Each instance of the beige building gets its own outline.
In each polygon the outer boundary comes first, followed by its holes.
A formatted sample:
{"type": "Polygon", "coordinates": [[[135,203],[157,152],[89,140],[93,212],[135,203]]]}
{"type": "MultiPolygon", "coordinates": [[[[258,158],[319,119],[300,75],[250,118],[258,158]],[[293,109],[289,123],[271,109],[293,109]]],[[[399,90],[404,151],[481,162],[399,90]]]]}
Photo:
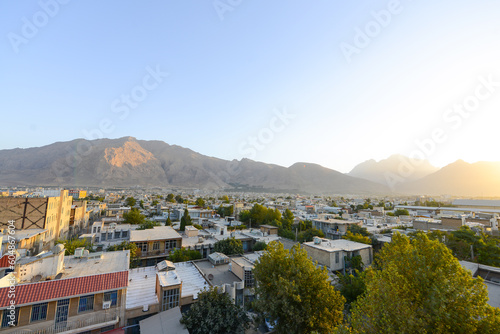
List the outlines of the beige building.
{"type": "Polygon", "coordinates": [[[354,221],[337,219],[333,218],[333,215],[321,215],[316,219],[312,219],[312,226],[317,229],[323,232],[327,238],[335,239],[339,239],[347,233],[349,226],[354,225],[362,226],[362,221],[354,221]]]}
{"type": "Polygon", "coordinates": [[[130,231],[130,242],[135,243],[140,252],[141,266],[151,266],[167,258],[170,252],[174,250],[182,247],[182,236],[170,226],[156,226],[152,229],[130,231]]]}
{"type": "Polygon", "coordinates": [[[89,253],[82,250],[77,250],[77,256],[64,256],[64,246],[59,244],[50,251],[40,256],[20,259],[16,264],[14,274],[10,274],[0,280],[0,308],[1,322],[0,333],[37,333],[41,334],[64,333],[88,333],[95,334],[120,327],[125,325],[125,314],[126,292],[128,283],[129,251],[120,251],[105,253],[89,253]],[[11,290],[12,282],[15,282],[15,306],[14,310],[9,310],[10,300],[7,293],[11,290]],[[10,314],[16,315],[11,319],[10,314]]]}
{"type": "Polygon", "coordinates": [[[373,258],[373,253],[372,246],[365,244],[342,239],[336,240],[332,240],[315,237],[314,242],[306,242],[301,245],[307,252],[310,257],[319,264],[327,267],[333,271],[340,271],[344,272],[352,267],[350,261],[354,256],[360,256],[365,267],[371,265],[373,258]]]}
{"type": "Polygon", "coordinates": [[[0,198],[0,228],[4,229],[9,226],[9,221],[14,221],[15,230],[36,229],[44,229],[48,231],[46,238],[43,242],[49,243],[51,247],[56,239],[67,239],[69,235],[69,230],[72,201],[72,197],[69,196],[67,190],[62,190],[59,196],[53,197],[31,198],[24,198],[4,197],[0,198]]]}

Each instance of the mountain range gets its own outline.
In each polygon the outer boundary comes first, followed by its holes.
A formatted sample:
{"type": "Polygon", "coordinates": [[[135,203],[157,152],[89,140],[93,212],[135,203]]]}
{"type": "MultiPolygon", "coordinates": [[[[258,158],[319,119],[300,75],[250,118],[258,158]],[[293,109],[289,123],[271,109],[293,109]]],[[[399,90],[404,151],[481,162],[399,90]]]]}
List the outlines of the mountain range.
{"type": "Polygon", "coordinates": [[[311,163],[296,163],[288,168],[246,159],[229,161],[203,155],[189,149],[159,141],[136,140],[133,136],[116,139],[99,139],[90,141],[83,139],[56,143],[36,148],[0,150],[0,186],[31,185],[45,186],[88,187],[173,187],[273,192],[332,194],[427,194],[431,195],[448,194],[462,196],[500,196],[500,163],[480,162],[473,164],[459,161],[439,169],[433,166],[426,160],[412,161],[403,156],[395,155],[378,162],[371,160],[363,162],[346,174],[311,163]]]}

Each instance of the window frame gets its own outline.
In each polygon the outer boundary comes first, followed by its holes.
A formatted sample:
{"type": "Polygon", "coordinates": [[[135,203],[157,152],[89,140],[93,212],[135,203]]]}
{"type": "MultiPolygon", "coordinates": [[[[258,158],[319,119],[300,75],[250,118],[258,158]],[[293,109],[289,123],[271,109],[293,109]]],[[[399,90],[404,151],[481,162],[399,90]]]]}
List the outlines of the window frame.
{"type": "Polygon", "coordinates": [[[78,312],[78,313],[82,313],[92,311],[94,310],[95,295],[91,294],[93,295],[87,295],[79,297],[78,312]],[[85,303],[82,308],[82,301],[85,301],[85,303]],[[91,303],[89,303],[89,300],[91,300],[91,303]]]}

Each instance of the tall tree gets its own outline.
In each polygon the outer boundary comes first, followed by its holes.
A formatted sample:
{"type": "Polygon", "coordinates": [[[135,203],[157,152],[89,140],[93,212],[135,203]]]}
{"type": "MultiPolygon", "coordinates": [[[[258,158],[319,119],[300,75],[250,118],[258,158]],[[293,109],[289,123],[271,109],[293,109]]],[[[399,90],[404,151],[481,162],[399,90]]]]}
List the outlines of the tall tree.
{"type": "Polygon", "coordinates": [[[188,209],[186,208],[182,217],[181,216],[180,227],[180,231],[184,231],[186,226],[191,225],[192,225],[191,217],[190,217],[188,209]]]}
{"type": "Polygon", "coordinates": [[[129,212],[125,212],[123,215],[124,223],[127,224],[143,224],[145,221],[145,216],[141,214],[139,210],[136,208],[132,208],[129,212]]]}
{"type": "Polygon", "coordinates": [[[243,333],[245,329],[249,328],[249,324],[250,320],[242,308],[233,304],[230,296],[226,293],[221,293],[217,287],[211,287],[209,290],[205,290],[198,294],[198,301],[191,306],[190,310],[184,313],[180,322],[185,325],[188,330],[191,334],[216,334],[239,333],[243,333]]]}
{"type": "Polygon", "coordinates": [[[205,202],[203,198],[199,197],[198,199],[197,197],[195,204],[200,207],[205,207],[205,202]]]}
{"type": "Polygon", "coordinates": [[[474,279],[468,270],[464,269],[446,246],[435,240],[431,240],[423,233],[418,233],[411,239],[398,233],[393,236],[392,242],[381,249],[373,267],[366,272],[366,293],[358,299],[353,309],[351,323],[355,332],[366,333],[491,333],[500,326],[500,311],[487,304],[488,292],[481,278],[474,279]]]}
{"type": "Polygon", "coordinates": [[[234,238],[229,238],[218,241],[214,244],[214,248],[215,252],[219,252],[224,254],[226,255],[243,254],[243,245],[241,240],[236,239],[233,237],[234,238]]]}
{"type": "Polygon", "coordinates": [[[184,201],[184,200],[181,195],[176,195],[175,198],[176,202],[179,203],[183,203],[184,201]]]}
{"type": "Polygon", "coordinates": [[[125,201],[125,205],[129,207],[132,207],[136,205],[136,201],[135,198],[131,197],[127,197],[125,201]]]}
{"type": "Polygon", "coordinates": [[[256,297],[255,306],[260,312],[264,312],[276,324],[275,333],[331,333],[335,327],[341,323],[343,317],[344,297],[330,284],[327,269],[319,269],[309,258],[306,251],[296,244],[291,250],[286,250],[280,242],[272,242],[268,244],[267,251],[260,258],[256,264],[253,272],[256,283],[256,297]]]}

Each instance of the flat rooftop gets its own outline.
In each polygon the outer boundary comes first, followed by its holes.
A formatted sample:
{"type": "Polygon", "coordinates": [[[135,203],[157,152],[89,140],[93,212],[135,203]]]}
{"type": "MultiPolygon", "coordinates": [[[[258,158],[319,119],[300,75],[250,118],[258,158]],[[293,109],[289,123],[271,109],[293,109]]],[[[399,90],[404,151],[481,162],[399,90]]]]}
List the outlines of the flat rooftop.
{"type": "Polygon", "coordinates": [[[182,290],[181,297],[193,295],[193,299],[197,299],[198,293],[202,291],[205,287],[208,288],[209,284],[202,274],[196,267],[192,262],[182,262],[178,263],[175,263],[176,268],[175,270],[180,278],[182,282],[182,290]]]}
{"type": "Polygon", "coordinates": [[[232,284],[235,282],[240,282],[241,280],[233,273],[228,269],[230,268],[229,264],[225,264],[214,266],[207,260],[194,261],[196,265],[207,279],[213,286],[221,286],[224,284],[232,284]],[[209,276],[213,278],[211,280],[209,276]]]}
{"type": "MultiPolygon", "coordinates": [[[[90,253],[88,257],[84,257],[78,258],[74,256],[64,256],[64,268],[62,272],[62,276],[59,279],[80,277],[127,271],[129,270],[129,256],[130,250],[118,251],[98,253],[90,253]],[[101,257],[92,257],[97,255],[101,253],[101,257]]],[[[53,256],[53,252],[47,252],[35,257],[26,257],[18,261],[19,265],[23,265],[37,261],[53,256]]],[[[30,276],[30,280],[20,280],[20,283],[26,283],[31,282],[31,274],[30,276]]]]}
{"type": "Polygon", "coordinates": [[[132,309],[138,307],[142,307],[145,305],[153,305],[158,303],[158,299],[155,292],[156,286],[156,269],[155,265],[150,267],[137,268],[129,270],[129,282],[126,297],[126,309],[132,309]]]}
{"type": "MultiPolygon", "coordinates": [[[[62,278],[86,276],[93,275],[116,272],[125,271],[129,270],[129,262],[130,250],[124,251],[102,252],[101,258],[77,258],[74,256],[65,256],[63,274],[62,278]]],[[[89,256],[92,257],[92,255],[97,253],[90,253],[89,256]]]]}
{"type": "Polygon", "coordinates": [[[254,264],[250,261],[244,257],[233,257],[235,258],[231,258],[231,261],[243,268],[247,270],[250,270],[254,268],[254,264]]]}
{"type": "Polygon", "coordinates": [[[313,240],[313,242],[306,242],[302,244],[307,246],[329,252],[344,251],[355,251],[372,247],[369,245],[352,241],[343,239],[334,240],[326,239],[321,239],[321,244],[315,244],[313,240]]]}
{"type": "Polygon", "coordinates": [[[170,226],[156,226],[152,229],[140,230],[135,230],[130,232],[130,242],[149,241],[160,240],[181,238],[181,235],[170,226]]]}
{"type": "Polygon", "coordinates": [[[362,222],[358,220],[359,221],[345,220],[338,219],[332,218],[328,219],[322,218],[316,218],[312,221],[325,223],[332,224],[344,225],[355,224],[361,224],[362,222]]]}
{"type": "Polygon", "coordinates": [[[176,270],[172,270],[170,271],[162,272],[158,272],[157,274],[160,286],[165,287],[171,286],[173,285],[177,285],[181,284],[181,280],[176,270]]]}
{"type": "MultiPolygon", "coordinates": [[[[15,234],[11,235],[17,240],[19,240],[28,239],[37,235],[42,234],[48,232],[48,230],[46,229],[42,229],[36,228],[38,229],[31,229],[17,230],[16,229],[15,234]]],[[[6,241],[9,238],[5,238],[6,241]]]]}

